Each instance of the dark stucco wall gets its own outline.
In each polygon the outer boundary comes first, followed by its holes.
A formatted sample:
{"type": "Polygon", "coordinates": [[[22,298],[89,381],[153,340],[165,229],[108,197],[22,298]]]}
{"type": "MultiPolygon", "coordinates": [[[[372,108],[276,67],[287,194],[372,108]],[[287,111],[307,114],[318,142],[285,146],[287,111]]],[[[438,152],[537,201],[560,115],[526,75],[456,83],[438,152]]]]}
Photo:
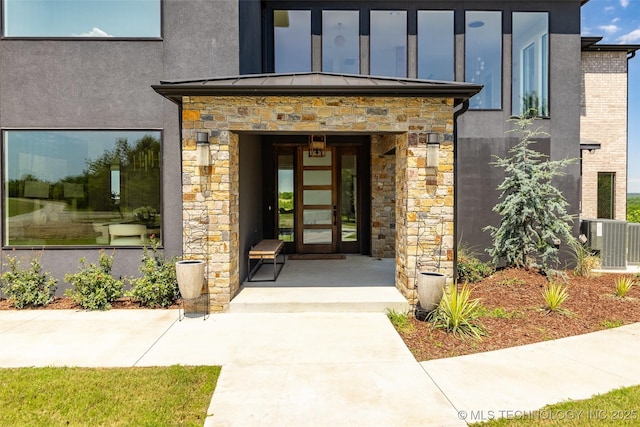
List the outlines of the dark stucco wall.
{"type": "MultiPolygon", "coordinates": [[[[162,163],[163,237],[165,252],[168,256],[182,255],[182,227],[180,158],[181,154],[180,113],[177,106],[154,92],[150,87],[163,79],[182,79],[239,74],[238,0],[202,1],[198,0],[163,1],[162,40],[153,41],[75,40],[0,40],[0,128],[90,129],[159,129],[163,131],[162,163]]],[[[52,272],[59,280],[60,294],[65,286],[63,274],[76,271],[80,257],[86,257],[89,263],[97,260],[99,249],[46,249],[42,256],[44,270],[52,272]]],[[[118,276],[137,275],[142,250],[117,248],[115,252],[114,273],[118,276]]],[[[28,258],[34,254],[30,248],[16,251],[28,258]]]]}
{"type": "MultiPolygon", "coordinates": [[[[498,201],[497,187],[505,177],[489,163],[497,157],[505,157],[508,150],[515,141],[512,134],[505,133],[513,126],[509,122],[511,107],[510,91],[511,71],[511,34],[503,34],[503,109],[499,111],[468,111],[461,116],[458,123],[457,174],[456,200],[457,204],[457,242],[473,249],[481,255],[490,244],[490,234],[481,230],[488,225],[498,225],[501,218],[491,210],[498,201]]],[[[579,159],[581,48],[579,29],[579,2],[536,2],[530,10],[550,10],[550,78],[549,82],[550,118],[537,121],[536,125],[551,136],[547,147],[535,146],[539,150],[549,154],[551,159],[579,159]]],[[[569,212],[577,216],[579,212],[579,162],[575,163],[563,171],[567,174],[555,182],[569,203],[569,212]]],[[[456,35],[457,78],[462,80],[464,75],[464,39],[462,35],[456,35]]],[[[509,2],[519,9],[528,2],[509,2]]],[[[576,220],[575,231],[578,225],[576,220]]]]}

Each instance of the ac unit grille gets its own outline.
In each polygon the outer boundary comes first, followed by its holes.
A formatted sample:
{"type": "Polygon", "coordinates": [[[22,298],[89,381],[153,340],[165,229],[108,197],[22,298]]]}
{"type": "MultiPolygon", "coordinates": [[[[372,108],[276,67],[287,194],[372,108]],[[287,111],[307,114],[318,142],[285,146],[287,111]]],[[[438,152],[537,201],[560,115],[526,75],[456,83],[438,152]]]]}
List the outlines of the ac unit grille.
{"type": "Polygon", "coordinates": [[[600,251],[601,264],[603,269],[626,269],[627,255],[627,221],[605,220],[596,219],[598,220],[584,220],[583,231],[587,237],[588,244],[591,249],[600,251]]]}
{"type": "Polygon", "coordinates": [[[629,264],[640,264],[640,224],[634,223],[628,223],[628,231],[627,254],[627,260],[629,264]]]}

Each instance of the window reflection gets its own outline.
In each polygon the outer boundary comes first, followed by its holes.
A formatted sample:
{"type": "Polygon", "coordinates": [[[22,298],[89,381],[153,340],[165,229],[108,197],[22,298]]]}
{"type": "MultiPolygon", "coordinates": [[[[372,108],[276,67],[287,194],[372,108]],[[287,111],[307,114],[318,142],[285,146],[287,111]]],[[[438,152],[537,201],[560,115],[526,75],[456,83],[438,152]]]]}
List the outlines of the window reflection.
{"type": "Polygon", "coordinates": [[[276,73],[297,72],[304,72],[311,71],[311,12],[307,10],[274,10],[274,64],[276,73]]]}
{"type": "Polygon", "coordinates": [[[341,222],[342,226],[341,235],[342,242],[353,242],[357,241],[357,219],[358,215],[357,208],[358,207],[357,200],[358,196],[357,191],[357,156],[354,154],[343,154],[341,162],[341,222]]]}
{"type": "Polygon", "coordinates": [[[454,81],[454,11],[418,11],[418,77],[424,79],[454,81]]]}
{"type": "Polygon", "coordinates": [[[370,74],[373,75],[397,77],[407,77],[407,11],[371,11],[370,18],[370,74]]]}
{"type": "Polygon", "coordinates": [[[512,97],[512,112],[516,115],[529,115],[548,116],[548,14],[544,12],[518,12],[513,14],[513,47],[512,56],[513,74],[512,97]]]}
{"type": "Polygon", "coordinates": [[[359,74],[359,11],[328,11],[324,10],[322,14],[322,67],[324,72],[332,72],[354,74],[359,74]]]}
{"type": "Polygon", "coordinates": [[[278,211],[278,239],[288,242],[294,242],[294,204],[295,200],[294,195],[294,158],[292,154],[282,154],[278,156],[278,211]]]}
{"type": "Polygon", "coordinates": [[[501,109],[501,82],[502,76],[501,55],[502,45],[501,41],[502,35],[502,21],[501,12],[466,11],[465,41],[465,81],[480,84],[484,86],[480,93],[470,99],[470,109],[501,109]]]}
{"type": "Polygon", "coordinates": [[[15,246],[66,245],[70,246],[123,244],[128,245],[143,245],[150,235],[160,238],[160,132],[124,131],[5,131],[4,136],[4,218],[7,229],[5,244],[15,246]]]}

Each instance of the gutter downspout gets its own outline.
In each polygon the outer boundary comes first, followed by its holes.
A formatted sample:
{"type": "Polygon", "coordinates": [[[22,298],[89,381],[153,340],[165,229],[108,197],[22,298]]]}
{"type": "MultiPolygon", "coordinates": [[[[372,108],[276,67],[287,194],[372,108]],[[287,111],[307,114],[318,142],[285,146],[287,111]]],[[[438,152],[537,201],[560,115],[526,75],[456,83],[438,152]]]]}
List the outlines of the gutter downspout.
{"type": "Polygon", "coordinates": [[[631,50],[633,51],[627,53],[626,86],[627,84],[626,93],[627,91],[626,108],[626,170],[625,185],[626,183],[625,194],[625,221],[626,219],[626,213],[628,208],[627,203],[627,196],[629,188],[629,61],[636,56],[636,50],[631,50]]]}
{"type": "Polygon", "coordinates": [[[458,118],[468,110],[470,105],[468,98],[463,103],[460,109],[454,111],[453,118],[453,140],[454,148],[453,152],[454,158],[453,165],[454,163],[454,210],[453,215],[454,225],[453,238],[454,236],[453,249],[453,282],[457,284],[457,252],[458,240],[457,225],[458,223],[457,218],[458,196],[458,118]]]}

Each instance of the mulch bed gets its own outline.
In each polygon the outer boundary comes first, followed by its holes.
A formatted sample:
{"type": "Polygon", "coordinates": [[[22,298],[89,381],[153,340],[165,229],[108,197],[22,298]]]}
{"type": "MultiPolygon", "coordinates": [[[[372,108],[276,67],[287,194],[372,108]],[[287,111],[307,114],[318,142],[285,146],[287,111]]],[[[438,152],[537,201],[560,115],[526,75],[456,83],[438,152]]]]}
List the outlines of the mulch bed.
{"type": "MultiPolygon", "coordinates": [[[[571,314],[548,313],[540,308],[545,304],[541,293],[548,280],[536,271],[516,269],[505,269],[478,283],[469,285],[472,289],[472,298],[478,298],[490,314],[480,318],[487,334],[482,340],[456,338],[441,330],[434,330],[429,322],[411,319],[412,329],[399,333],[416,358],[421,361],[493,350],[582,334],[631,323],[640,322],[640,285],[634,286],[624,299],[614,296],[615,282],[620,274],[604,274],[589,278],[574,276],[572,272],[567,272],[568,298],[562,307],[569,310],[571,314]],[[505,317],[499,318],[495,316],[496,311],[505,317]]],[[[637,281],[638,277],[627,275],[637,281]]]]}

